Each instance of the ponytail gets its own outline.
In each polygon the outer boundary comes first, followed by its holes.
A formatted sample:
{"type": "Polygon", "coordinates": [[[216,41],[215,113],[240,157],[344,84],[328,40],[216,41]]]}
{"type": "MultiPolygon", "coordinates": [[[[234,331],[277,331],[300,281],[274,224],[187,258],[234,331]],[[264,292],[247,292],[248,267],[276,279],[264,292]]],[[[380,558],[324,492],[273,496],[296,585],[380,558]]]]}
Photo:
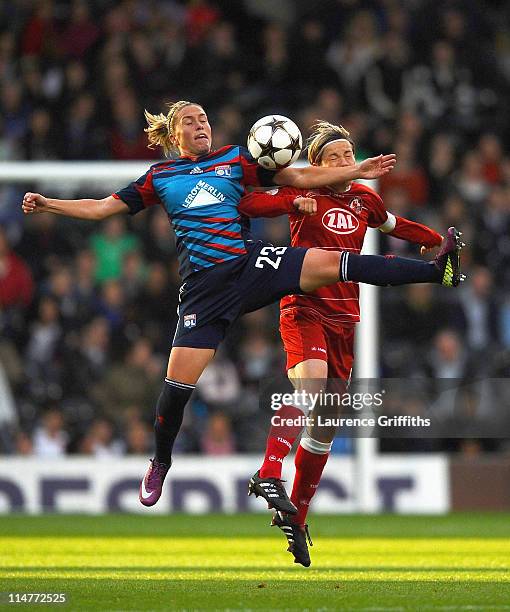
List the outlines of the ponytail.
{"type": "Polygon", "coordinates": [[[163,149],[164,153],[167,158],[172,151],[178,149],[173,139],[174,133],[174,120],[178,111],[187,106],[197,104],[193,102],[181,100],[172,104],[168,104],[168,112],[166,116],[162,113],[154,115],[145,110],[144,113],[148,126],[144,131],[147,132],[149,143],[147,148],[154,149],[160,145],[163,149]]]}

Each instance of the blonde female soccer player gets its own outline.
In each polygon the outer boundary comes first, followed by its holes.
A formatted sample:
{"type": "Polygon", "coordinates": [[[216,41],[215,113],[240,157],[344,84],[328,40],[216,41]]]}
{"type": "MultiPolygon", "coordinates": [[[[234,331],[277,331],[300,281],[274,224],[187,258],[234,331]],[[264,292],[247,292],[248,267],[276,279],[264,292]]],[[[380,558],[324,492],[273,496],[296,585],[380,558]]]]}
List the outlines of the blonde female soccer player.
{"type": "MultiPolygon", "coordinates": [[[[240,206],[241,212],[251,217],[289,215],[291,243],[294,247],[318,247],[328,252],[344,252],[350,258],[359,256],[368,227],[377,228],[384,233],[421,245],[421,252],[441,245],[442,236],[428,227],[394,215],[387,211],[380,196],[369,187],[349,180],[338,180],[326,187],[303,190],[287,187],[269,192],[254,192],[244,197],[240,206]]],[[[354,328],[360,317],[358,284],[353,282],[338,283],[309,292],[301,292],[283,297],[280,304],[280,330],[287,358],[287,373],[296,388],[318,396],[326,387],[329,379],[337,391],[342,389],[341,381],[349,381],[354,358],[354,328]]],[[[288,405],[278,411],[278,420],[270,430],[263,464],[250,483],[250,491],[261,496],[276,509],[272,523],[282,529],[288,540],[289,548],[298,563],[309,566],[310,560],[307,544],[308,529],[306,520],[311,500],[316,491],[333,442],[335,427],[318,427],[315,420],[301,440],[295,458],[295,477],[290,499],[276,499],[273,483],[281,483],[282,464],[301,430],[302,408],[288,405]],[[282,426],[283,419],[295,425],[282,426]]],[[[308,159],[312,167],[331,168],[351,168],[355,166],[355,146],[348,131],[341,127],[322,120],[315,125],[309,140],[308,159]]],[[[461,246],[456,232],[451,228],[441,254],[461,246]]],[[[331,408],[318,405],[313,412],[315,416],[331,414],[331,408]]],[[[348,272],[346,280],[355,280],[348,272]]]]}
{"type": "MultiPolygon", "coordinates": [[[[177,237],[177,250],[182,281],[177,329],[171,346],[166,377],[156,407],[155,432],[156,452],[140,485],[139,497],[142,504],[152,506],[158,501],[171,461],[172,447],[182,423],[184,409],[202,372],[213,357],[229,326],[242,314],[262,307],[288,294],[309,291],[340,281],[347,273],[352,280],[371,282],[368,274],[371,264],[362,266],[343,260],[343,253],[297,247],[277,247],[250,239],[248,219],[239,212],[239,202],[247,186],[286,184],[299,188],[318,188],[334,183],[362,178],[376,178],[390,171],[395,163],[395,155],[383,155],[346,168],[313,167],[300,169],[288,168],[275,173],[262,169],[243,147],[231,145],[216,150],[212,149],[212,132],[205,109],[198,103],[180,101],[169,106],[167,114],[153,115],[147,112],[149,147],[160,146],[169,158],[151,166],[144,175],[124,188],[103,199],[63,200],[49,198],[37,193],[25,193],[22,205],[25,214],[48,212],[84,219],[99,220],[118,213],[135,214],[153,205],[161,206],[166,212],[177,237]],[[362,279],[356,270],[364,268],[362,279]]],[[[441,270],[419,261],[402,259],[375,266],[372,281],[397,282],[442,282],[446,265],[441,270]]]]}

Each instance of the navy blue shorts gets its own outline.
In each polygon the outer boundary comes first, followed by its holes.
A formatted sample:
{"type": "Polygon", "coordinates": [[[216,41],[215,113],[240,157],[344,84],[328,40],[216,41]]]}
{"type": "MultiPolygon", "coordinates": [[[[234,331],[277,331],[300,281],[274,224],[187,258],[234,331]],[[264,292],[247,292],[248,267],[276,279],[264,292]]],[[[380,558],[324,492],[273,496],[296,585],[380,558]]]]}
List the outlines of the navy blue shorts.
{"type": "Polygon", "coordinates": [[[243,314],[256,310],[279,300],[284,295],[301,292],[299,284],[302,266],[307,249],[299,247],[277,247],[261,241],[247,243],[247,254],[232,260],[201,271],[194,274],[184,282],[180,290],[178,312],[179,318],[172,346],[216,349],[225,336],[228,327],[243,314]]]}

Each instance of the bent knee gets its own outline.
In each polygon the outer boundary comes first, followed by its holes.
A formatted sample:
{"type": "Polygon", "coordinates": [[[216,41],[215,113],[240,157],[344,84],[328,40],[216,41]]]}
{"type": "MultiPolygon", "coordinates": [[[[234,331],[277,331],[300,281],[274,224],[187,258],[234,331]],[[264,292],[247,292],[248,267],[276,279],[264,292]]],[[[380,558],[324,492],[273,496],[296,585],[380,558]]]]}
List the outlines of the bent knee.
{"type": "Polygon", "coordinates": [[[313,386],[321,389],[325,387],[325,380],[327,377],[328,369],[328,365],[327,361],[320,359],[306,359],[288,370],[288,377],[294,385],[294,386],[305,387],[309,385],[311,380],[315,381],[313,386]]]}
{"type": "Polygon", "coordinates": [[[320,287],[332,284],[339,280],[339,273],[341,252],[335,251],[328,251],[317,248],[309,248],[304,260],[300,283],[302,291],[312,291],[320,287]]]}

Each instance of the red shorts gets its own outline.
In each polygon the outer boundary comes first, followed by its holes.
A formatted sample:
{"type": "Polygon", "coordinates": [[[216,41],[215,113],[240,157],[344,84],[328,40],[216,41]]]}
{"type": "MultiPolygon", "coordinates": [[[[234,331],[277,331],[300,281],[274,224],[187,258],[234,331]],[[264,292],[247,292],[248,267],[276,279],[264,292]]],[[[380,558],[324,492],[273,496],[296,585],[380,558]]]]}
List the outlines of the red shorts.
{"type": "Polygon", "coordinates": [[[295,308],[282,311],[280,315],[280,331],[287,358],[286,369],[291,369],[299,363],[309,359],[320,359],[328,362],[328,378],[348,380],[350,376],[354,357],[354,336],[355,326],[343,323],[337,323],[326,320],[313,310],[295,308]]]}

